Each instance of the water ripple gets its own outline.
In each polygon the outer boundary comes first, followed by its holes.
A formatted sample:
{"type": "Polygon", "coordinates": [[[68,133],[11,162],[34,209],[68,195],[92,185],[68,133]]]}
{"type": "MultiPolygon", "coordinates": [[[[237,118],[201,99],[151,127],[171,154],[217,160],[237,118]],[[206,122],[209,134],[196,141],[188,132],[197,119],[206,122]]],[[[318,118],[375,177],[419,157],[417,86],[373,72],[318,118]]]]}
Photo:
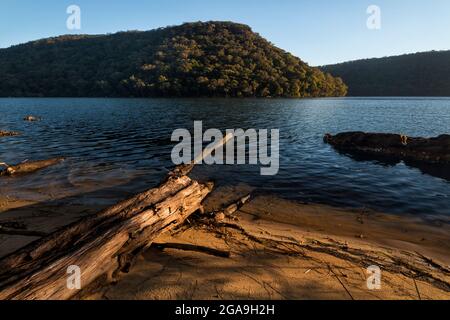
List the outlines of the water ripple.
{"type": "MultiPolygon", "coordinates": [[[[323,134],[345,131],[397,132],[413,136],[435,136],[450,132],[450,99],[341,99],[269,100],[244,99],[240,100],[218,99],[0,99],[0,130],[22,131],[22,136],[2,139],[0,145],[0,161],[9,163],[63,156],[69,159],[64,163],[27,177],[0,180],[1,194],[39,199],[55,192],[65,194],[86,194],[93,190],[105,190],[103,197],[110,197],[112,201],[121,194],[137,192],[156,184],[171,166],[170,155],[173,144],[169,140],[174,129],[181,128],[192,130],[194,120],[203,120],[205,128],[218,128],[222,130],[232,128],[280,129],[281,169],[276,177],[261,177],[257,166],[200,166],[193,172],[197,177],[215,180],[218,185],[244,183],[257,188],[258,192],[276,193],[284,197],[305,201],[312,201],[344,206],[367,207],[394,213],[411,213],[434,216],[450,214],[450,182],[427,174],[403,164],[388,165],[373,161],[357,161],[336,152],[322,141],[323,134]],[[44,120],[34,123],[21,121],[26,114],[41,116],[44,120]]],[[[101,192],[97,192],[88,199],[94,202],[101,192]]]]}

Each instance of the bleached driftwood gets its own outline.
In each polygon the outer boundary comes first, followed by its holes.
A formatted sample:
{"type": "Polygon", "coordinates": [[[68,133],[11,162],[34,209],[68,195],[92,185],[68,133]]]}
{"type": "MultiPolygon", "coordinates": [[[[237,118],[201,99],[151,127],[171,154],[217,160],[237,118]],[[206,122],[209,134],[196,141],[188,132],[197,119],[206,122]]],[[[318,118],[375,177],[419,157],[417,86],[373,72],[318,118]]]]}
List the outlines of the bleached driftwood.
{"type": "MultiPolygon", "coordinates": [[[[76,266],[80,270],[82,288],[90,284],[103,275],[127,270],[136,255],[149,246],[156,237],[183,223],[191,214],[201,208],[202,201],[213,189],[212,183],[202,184],[189,178],[187,174],[193,169],[194,163],[177,167],[160,186],[135,196],[92,216],[87,217],[31,244],[0,260],[0,300],[7,299],[69,299],[81,291],[77,289],[69,289],[67,285],[69,267],[76,266]]],[[[217,145],[223,145],[223,141],[217,145]]],[[[203,153],[203,157],[209,153],[203,153]]]]}
{"type": "Polygon", "coordinates": [[[225,219],[226,218],[230,218],[233,214],[239,210],[249,201],[251,196],[249,194],[228,205],[222,209],[214,212],[210,213],[210,216],[214,217],[217,221],[221,221],[225,219]]]}
{"type": "Polygon", "coordinates": [[[201,202],[212,189],[211,185],[204,185],[192,180],[186,176],[171,176],[167,181],[157,188],[145,192],[116,205],[93,216],[88,217],[38,241],[0,260],[0,299],[69,299],[78,291],[67,288],[67,282],[68,276],[67,271],[70,266],[76,266],[80,268],[81,274],[81,285],[85,286],[104,274],[124,269],[135,251],[150,244],[154,238],[180,224],[201,206],[201,202]]]}

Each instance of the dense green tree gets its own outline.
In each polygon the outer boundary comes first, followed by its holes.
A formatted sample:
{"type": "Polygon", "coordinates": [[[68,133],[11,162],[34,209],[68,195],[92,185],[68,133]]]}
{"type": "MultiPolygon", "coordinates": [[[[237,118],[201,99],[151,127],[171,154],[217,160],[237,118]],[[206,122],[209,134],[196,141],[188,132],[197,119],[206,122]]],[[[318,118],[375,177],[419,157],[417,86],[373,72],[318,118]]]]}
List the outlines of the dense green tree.
{"type": "Polygon", "coordinates": [[[228,22],[197,22],[145,32],[123,32],[111,35],[91,36],[84,35],[55,37],[32,42],[0,50],[0,96],[117,96],[144,97],[171,96],[248,97],[311,97],[342,96],[346,94],[347,88],[343,81],[308,65],[292,55],[276,47],[251,30],[249,26],[228,22]]]}
{"type": "Polygon", "coordinates": [[[349,87],[349,95],[354,96],[450,96],[450,51],[433,51],[427,52],[375,59],[368,59],[348,62],[340,64],[321,67],[323,71],[331,73],[332,75],[341,77],[349,87]]]}

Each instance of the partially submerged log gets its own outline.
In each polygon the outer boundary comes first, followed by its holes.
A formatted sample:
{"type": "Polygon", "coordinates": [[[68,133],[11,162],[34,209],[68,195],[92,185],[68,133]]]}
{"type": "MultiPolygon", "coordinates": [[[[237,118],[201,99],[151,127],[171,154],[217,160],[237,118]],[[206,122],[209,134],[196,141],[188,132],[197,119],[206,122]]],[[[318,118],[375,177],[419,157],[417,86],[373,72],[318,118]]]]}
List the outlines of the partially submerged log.
{"type": "Polygon", "coordinates": [[[450,135],[443,135],[433,138],[408,137],[404,135],[394,134],[370,133],[358,132],[348,132],[335,135],[328,134],[324,136],[324,141],[340,151],[352,154],[357,154],[369,156],[382,157],[396,161],[401,160],[412,161],[435,164],[450,164],[450,135]]]}
{"type": "Polygon", "coordinates": [[[4,170],[0,170],[0,176],[10,176],[26,174],[32,173],[37,171],[57,164],[63,161],[65,158],[53,158],[53,159],[34,161],[24,162],[20,164],[16,165],[10,166],[4,163],[0,163],[0,166],[4,166],[4,170]]]}
{"type": "Polygon", "coordinates": [[[156,237],[182,224],[191,214],[200,209],[202,201],[212,191],[213,183],[203,184],[190,179],[187,175],[193,168],[194,163],[176,168],[161,185],[111,207],[95,215],[87,217],[35,242],[0,260],[0,300],[9,299],[68,299],[80,293],[80,289],[68,287],[69,272],[76,269],[80,271],[81,289],[87,287],[106,274],[110,279],[121,272],[127,272],[135,256],[150,246],[156,237]]]}
{"type": "Polygon", "coordinates": [[[41,119],[42,118],[31,115],[27,115],[29,116],[24,117],[23,121],[24,119],[24,121],[33,122],[40,121],[41,119]]]}
{"type": "Polygon", "coordinates": [[[17,136],[21,134],[19,132],[9,131],[4,131],[0,130],[0,137],[6,137],[17,136]]]}

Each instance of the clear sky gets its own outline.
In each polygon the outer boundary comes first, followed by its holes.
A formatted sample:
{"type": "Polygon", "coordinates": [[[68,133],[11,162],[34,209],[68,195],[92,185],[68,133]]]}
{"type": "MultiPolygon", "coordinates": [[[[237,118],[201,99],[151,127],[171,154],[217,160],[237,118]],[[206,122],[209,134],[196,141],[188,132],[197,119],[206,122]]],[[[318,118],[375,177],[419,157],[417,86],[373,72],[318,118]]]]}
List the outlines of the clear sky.
{"type": "Polygon", "coordinates": [[[159,27],[193,21],[224,20],[244,23],[276,45],[298,56],[311,65],[320,65],[362,58],[376,57],[430,50],[450,50],[450,0],[122,0],[0,0],[0,48],[45,37],[75,33],[98,34],[129,30],[147,30],[159,27]],[[67,7],[73,4],[81,7],[81,30],[73,31],[66,28],[67,7]],[[366,23],[369,16],[366,11],[369,5],[377,5],[381,10],[381,30],[368,30],[366,23]]]}

